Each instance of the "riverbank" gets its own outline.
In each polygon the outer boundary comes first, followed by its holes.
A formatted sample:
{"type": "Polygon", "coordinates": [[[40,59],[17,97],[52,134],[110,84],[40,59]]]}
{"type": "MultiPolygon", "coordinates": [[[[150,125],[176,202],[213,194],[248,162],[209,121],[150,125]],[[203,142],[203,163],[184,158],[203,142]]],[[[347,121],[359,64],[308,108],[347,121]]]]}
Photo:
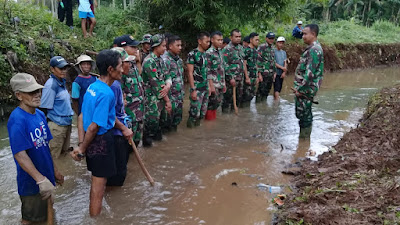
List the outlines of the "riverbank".
{"type": "Polygon", "coordinates": [[[345,134],[338,143],[327,152],[319,156],[317,161],[306,161],[302,163],[301,169],[292,181],[293,193],[289,194],[284,206],[278,213],[277,224],[398,224],[400,220],[400,156],[397,151],[400,147],[400,120],[398,116],[400,112],[400,85],[389,88],[385,88],[370,98],[365,112],[358,127],[345,134]]]}

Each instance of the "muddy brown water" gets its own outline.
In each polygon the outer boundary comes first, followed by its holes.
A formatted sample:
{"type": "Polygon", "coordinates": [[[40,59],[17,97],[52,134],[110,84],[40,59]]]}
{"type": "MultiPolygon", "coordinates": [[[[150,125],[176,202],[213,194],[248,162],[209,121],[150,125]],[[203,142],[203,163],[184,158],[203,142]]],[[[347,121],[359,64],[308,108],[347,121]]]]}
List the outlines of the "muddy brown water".
{"type": "MultiPolygon", "coordinates": [[[[180,126],[177,133],[166,134],[162,142],[156,142],[154,147],[146,149],[140,148],[147,167],[156,182],[155,187],[150,187],[134,158],[129,161],[128,175],[124,187],[108,189],[103,202],[103,210],[100,217],[93,219],[88,216],[90,177],[84,162],[75,162],[69,157],[63,157],[55,161],[65,176],[65,184],[57,188],[55,206],[57,224],[209,224],[235,225],[252,224],[257,225],[270,224],[272,214],[276,209],[271,202],[273,195],[256,187],[258,183],[273,185],[288,185],[290,177],[281,173],[285,165],[295,161],[300,157],[309,157],[313,159],[336,143],[345,132],[356,126],[357,122],[361,117],[369,96],[380,88],[400,82],[400,67],[367,69],[366,70],[326,74],[318,97],[319,105],[314,105],[314,123],[310,142],[298,140],[298,125],[294,113],[293,94],[289,93],[293,80],[293,75],[285,79],[281,101],[277,105],[270,96],[266,102],[258,104],[252,103],[250,108],[239,110],[239,116],[218,114],[218,119],[214,121],[206,121],[197,129],[188,129],[184,126],[187,118],[187,100],[185,106],[184,122],[180,126]]],[[[16,169],[8,142],[6,123],[0,123],[0,224],[18,224],[20,217],[20,201],[17,193],[16,180],[16,169]]],[[[77,131],[73,129],[72,143],[76,145],[77,131]]]]}

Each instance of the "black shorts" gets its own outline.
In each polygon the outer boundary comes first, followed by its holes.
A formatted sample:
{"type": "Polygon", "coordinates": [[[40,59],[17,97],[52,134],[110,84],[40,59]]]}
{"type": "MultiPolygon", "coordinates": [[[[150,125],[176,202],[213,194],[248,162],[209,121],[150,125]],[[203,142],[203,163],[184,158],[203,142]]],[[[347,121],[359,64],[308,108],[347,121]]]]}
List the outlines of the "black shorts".
{"type": "Polygon", "coordinates": [[[22,202],[21,209],[22,219],[33,222],[42,222],[47,220],[47,200],[43,200],[40,198],[42,198],[40,194],[35,194],[37,195],[29,196],[20,196],[21,204],[22,202]]]}
{"type": "Polygon", "coordinates": [[[132,148],[129,144],[125,137],[121,136],[114,135],[115,144],[116,148],[115,147],[116,153],[115,151],[117,173],[113,176],[112,177],[108,177],[107,180],[106,186],[122,186],[125,180],[127,173],[127,164],[129,159],[129,155],[130,151],[132,148]]]}
{"type": "Polygon", "coordinates": [[[89,171],[91,171],[93,176],[98,177],[105,177],[105,178],[113,176],[117,173],[116,163],[115,148],[115,143],[113,134],[111,129],[103,135],[96,135],[88,147],[86,151],[86,157],[87,167],[89,171]]]}
{"type": "Polygon", "coordinates": [[[274,86],[274,92],[281,92],[283,81],[284,79],[280,77],[282,76],[277,74],[275,79],[274,86]]]}

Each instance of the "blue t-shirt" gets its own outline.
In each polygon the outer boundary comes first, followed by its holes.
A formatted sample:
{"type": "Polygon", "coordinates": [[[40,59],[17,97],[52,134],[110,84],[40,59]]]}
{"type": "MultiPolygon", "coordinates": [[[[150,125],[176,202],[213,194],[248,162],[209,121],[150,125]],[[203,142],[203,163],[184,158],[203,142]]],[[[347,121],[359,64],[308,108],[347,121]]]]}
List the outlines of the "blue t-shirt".
{"type": "Polygon", "coordinates": [[[72,92],[71,94],[73,99],[78,99],[78,116],[80,113],[82,108],[83,98],[89,85],[95,82],[97,78],[94,76],[90,75],[88,76],[78,75],[72,84],[72,92]]]}
{"type": "Polygon", "coordinates": [[[89,0],[79,0],[79,2],[78,11],[85,12],[92,12],[91,8],[90,7],[91,4],[90,4],[89,0]]]}
{"type": "MultiPolygon", "coordinates": [[[[9,135],[9,141],[13,155],[25,150],[36,168],[43,176],[47,177],[55,186],[55,179],[53,161],[50,152],[49,145],[49,141],[53,138],[48,127],[44,113],[36,108],[35,114],[31,114],[25,111],[18,106],[10,115],[7,126],[9,135]]],[[[19,195],[26,196],[35,195],[39,193],[39,188],[34,179],[20,167],[19,163],[15,160],[17,171],[17,182],[19,195]]]]}
{"type": "Polygon", "coordinates": [[[82,108],[83,124],[84,130],[87,131],[87,129],[92,122],[96,123],[99,127],[97,135],[101,135],[105,133],[114,127],[116,114],[115,111],[115,98],[114,93],[108,85],[102,81],[98,79],[93,83],[89,86],[84,97],[82,108]]]}
{"type": "MultiPolygon", "coordinates": [[[[124,121],[127,115],[126,114],[124,108],[124,104],[123,93],[121,88],[121,84],[120,82],[116,80],[111,86],[112,91],[113,90],[115,97],[116,101],[115,102],[115,106],[116,116],[118,120],[126,126],[125,121],[124,121]]],[[[114,127],[113,132],[114,135],[123,136],[122,131],[114,127]]]]}
{"type": "MultiPolygon", "coordinates": [[[[284,66],[284,62],[287,58],[286,52],[283,50],[281,50],[275,49],[275,57],[276,63],[282,66],[284,66]]],[[[276,68],[277,75],[281,75],[283,72],[283,70],[278,68],[276,68]]]]}
{"type": "Polygon", "coordinates": [[[48,110],[47,116],[50,120],[59,125],[64,126],[72,124],[72,115],[74,114],[72,109],[70,96],[66,88],[65,79],[61,80],[61,81],[52,74],[46,82],[42,91],[41,103],[40,107],[48,110]]]}
{"type": "Polygon", "coordinates": [[[294,28],[292,32],[292,35],[293,37],[301,39],[303,35],[302,30],[297,26],[295,27],[294,28]]]}

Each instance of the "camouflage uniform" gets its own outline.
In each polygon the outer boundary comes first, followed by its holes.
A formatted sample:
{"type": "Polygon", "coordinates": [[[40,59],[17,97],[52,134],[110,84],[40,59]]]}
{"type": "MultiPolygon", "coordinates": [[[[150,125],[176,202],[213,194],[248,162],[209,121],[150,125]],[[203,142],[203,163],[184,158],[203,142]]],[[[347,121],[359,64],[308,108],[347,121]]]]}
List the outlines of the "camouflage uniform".
{"type": "Polygon", "coordinates": [[[199,125],[200,120],[203,119],[206,113],[208,104],[208,91],[207,68],[207,62],[205,56],[205,52],[200,52],[197,48],[189,52],[187,59],[187,64],[193,64],[194,66],[193,76],[194,82],[195,90],[191,90],[190,89],[190,93],[196,90],[197,95],[197,100],[195,101],[189,96],[190,102],[190,108],[189,113],[188,124],[193,123],[199,125]]]}
{"type": "Polygon", "coordinates": [[[317,40],[310,45],[306,48],[301,57],[295,73],[294,88],[302,95],[295,98],[296,116],[299,120],[300,128],[304,128],[311,127],[313,118],[312,113],[312,101],[318,90],[321,84],[323,77],[323,70],[324,60],[322,47],[317,40]]]}
{"type": "Polygon", "coordinates": [[[258,47],[258,60],[257,64],[258,70],[261,73],[263,80],[259,85],[258,92],[257,90],[256,96],[257,94],[256,100],[257,102],[261,101],[267,97],[271,89],[273,82],[273,76],[276,70],[274,49],[272,45],[268,45],[268,43],[265,43],[258,47]]]}
{"type": "Polygon", "coordinates": [[[162,117],[166,118],[165,124],[168,128],[172,126],[173,130],[179,125],[182,120],[182,114],[184,94],[184,89],[183,74],[184,76],[183,61],[179,56],[175,56],[171,53],[168,50],[162,57],[166,67],[166,73],[170,76],[172,81],[172,85],[169,94],[170,102],[171,100],[172,109],[171,116],[164,109],[162,117]]]}
{"type": "Polygon", "coordinates": [[[140,49],[140,55],[142,63],[141,61],[142,65],[143,64],[145,59],[149,54],[149,52],[147,53],[142,50],[144,49],[140,49]]]}
{"type": "Polygon", "coordinates": [[[223,112],[229,112],[233,107],[233,88],[230,83],[230,80],[233,79],[236,81],[236,94],[237,106],[242,102],[243,91],[244,75],[244,51],[242,45],[234,45],[231,41],[222,51],[224,61],[225,69],[226,91],[224,95],[223,103],[222,104],[222,108],[223,112]]]}
{"type": "MultiPolygon", "coordinates": [[[[151,37],[153,37],[149,34],[145,34],[142,39],[141,43],[143,44],[144,43],[149,43],[150,45],[151,41],[151,37]]],[[[147,52],[147,53],[142,50],[144,49],[140,49],[141,64],[142,62],[142,65],[145,59],[149,54],[151,52],[147,52]]]]}
{"type": "Polygon", "coordinates": [[[144,118],[145,95],[143,79],[139,74],[138,68],[133,64],[129,71],[129,75],[122,75],[122,80],[121,87],[126,97],[127,104],[125,108],[125,112],[131,117],[132,121],[132,130],[134,134],[133,140],[137,145],[142,138],[144,118]]]}
{"type": "Polygon", "coordinates": [[[256,85],[258,74],[257,62],[258,58],[258,53],[256,48],[247,47],[249,48],[245,48],[245,59],[247,62],[247,69],[251,84],[250,85],[246,84],[244,84],[244,86],[243,101],[249,103],[253,98],[256,94],[256,85]]]}
{"type": "Polygon", "coordinates": [[[208,67],[207,79],[209,80],[213,80],[213,82],[215,89],[215,94],[212,94],[209,98],[208,106],[208,110],[217,110],[220,105],[222,101],[223,97],[223,89],[225,86],[225,82],[224,63],[220,50],[217,49],[212,46],[206,51],[207,69],[208,67]]]}
{"type": "Polygon", "coordinates": [[[146,100],[145,111],[144,136],[148,137],[153,138],[157,135],[161,134],[160,123],[159,125],[161,112],[165,105],[165,101],[163,99],[160,95],[160,91],[164,88],[161,87],[166,84],[165,81],[169,75],[166,73],[166,69],[163,60],[152,52],[149,56],[145,58],[143,65],[142,75],[145,87],[146,100]]]}

